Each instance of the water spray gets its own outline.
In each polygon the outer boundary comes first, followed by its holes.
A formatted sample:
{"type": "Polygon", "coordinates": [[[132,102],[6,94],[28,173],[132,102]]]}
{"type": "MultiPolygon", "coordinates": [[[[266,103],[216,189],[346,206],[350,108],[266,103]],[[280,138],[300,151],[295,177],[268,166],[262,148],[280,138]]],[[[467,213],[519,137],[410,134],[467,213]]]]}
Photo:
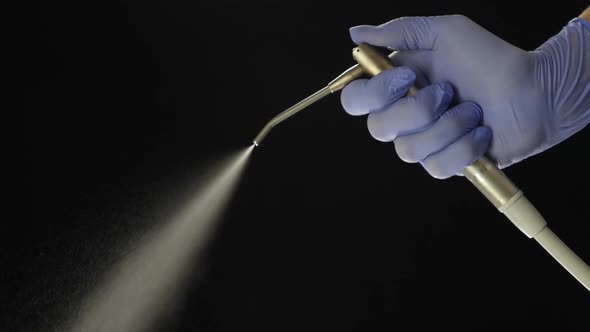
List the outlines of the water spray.
{"type": "Polygon", "coordinates": [[[94,332],[138,332],[151,330],[174,304],[181,299],[189,281],[189,277],[195,264],[200,264],[199,255],[205,248],[214,233],[218,220],[238,183],[253,148],[252,146],[230,156],[219,165],[220,169],[210,175],[188,201],[183,209],[155,231],[145,235],[135,248],[129,248],[130,253],[114,266],[98,285],[84,300],[69,322],[59,330],[94,332]]]}
{"type": "MultiPolygon", "coordinates": [[[[547,223],[539,212],[516,185],[487,157],[483,156],[463,170],[465,177],[502,213],[519,229],[529,238],[533,238],[571,274],[575,278],[590,292],[590,267],[582,260],[547,227],[547,223]]],[[[326,86],[273,118],[266,124],[253,141],[254,146],[259,146],[272,128],[326,96],[342,89],[352,81],[363,76],[374,76],[383,71],[394,68],[391,60],[397,52],[393,52],[385,57],[379,50],[367,44],[361,44],[353,49],[353,58],[359,63],[345,71],[333,80],[326,86]]],[[[407,95],[412,95],[416,93],[416,88],[412,86],[407,95]]]]}

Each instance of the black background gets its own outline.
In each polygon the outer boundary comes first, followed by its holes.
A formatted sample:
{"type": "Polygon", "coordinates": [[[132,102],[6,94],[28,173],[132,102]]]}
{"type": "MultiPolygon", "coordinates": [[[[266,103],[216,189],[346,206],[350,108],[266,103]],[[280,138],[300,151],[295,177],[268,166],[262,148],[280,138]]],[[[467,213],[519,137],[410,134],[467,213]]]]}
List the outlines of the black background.
{"type": "MultiPolygon", "coordinates": [[[[585,0],[518,7],[513,2],[443,1],[384,2],[170,1],[104,1],[46,2],[30,11],[23,29],[10,34],[22,46],[20,74],[25,77],[22,133],[25,143],[24,205],[19,216],[4,219],[0,248],[1,284],[0,331],[37,331],[50,329],[62,323],[98,277],[145,231],[176,211],[190,195],[191,184],[211,160],[246,146],[270,117],[316,90],[352,64],[348,27],[360,24],[379,24],[399,16],[463,13],[502,38],[524,49],[534,49],[585,8],[585,0]]],[[[253,156],[210,249],[207,272],[195,280],[160,331],[356,331],[508,328],[553,328],[564,331],[588,330],[589,293],[532,240],[527,239],[461,177],[440,181],[432,178],[418,165],[399,161],[392,145],[373,141],[366,129],[365,118],[347,116],[340,106],[338,96],[331,96],[274,130],[253,156]]],[[[590,261],[587,161],[590,131],[586,129],[556,147],[505,170],[547,218],[553,230],[586,261],[590,261]]]]}

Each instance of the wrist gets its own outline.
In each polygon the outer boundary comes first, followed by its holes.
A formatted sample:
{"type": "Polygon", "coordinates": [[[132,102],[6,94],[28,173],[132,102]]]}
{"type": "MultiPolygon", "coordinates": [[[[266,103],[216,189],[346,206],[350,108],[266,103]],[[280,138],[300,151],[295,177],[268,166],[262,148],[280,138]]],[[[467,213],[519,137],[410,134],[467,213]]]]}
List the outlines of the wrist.
{"type": "Polygon", "coordinates": [[[572,135],[586,126],[590,121],[590,91],[586,88],[590,82],[590,73],[587,69],[587,65],[590,61],[590,23],[579,17],[569,22],[559,33],[551,38],[534,52],[535,56],[535,83],[540,87],[551,113],[552,133],[550,140],[556,143],[572,135]]]}

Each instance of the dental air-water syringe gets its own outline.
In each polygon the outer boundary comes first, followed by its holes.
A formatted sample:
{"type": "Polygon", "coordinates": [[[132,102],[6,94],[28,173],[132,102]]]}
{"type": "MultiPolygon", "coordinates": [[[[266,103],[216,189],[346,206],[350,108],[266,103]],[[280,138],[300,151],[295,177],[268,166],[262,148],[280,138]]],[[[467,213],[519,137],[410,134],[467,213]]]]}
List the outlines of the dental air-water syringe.
{"type": "MultiPolygon", "coordinates": [[[[548,252],[574,277],[590,292],[590,267],[582,260],[548,228],[546,222],[542,216],[532,204],[504,173],[494,163],[484,156],[465,168],[463,172],[466,178],[502,213],[527,236],[534,239],[548,252]]],[[[391,61],[395,55],[395,51],[388,56],[383,55],[375,48],[367,44],[361,44],[353,50],[353,58],[359,63],[344,72],[332,81],[325,87],[281,113],[269,121],[255,138],[253,142],[255,146],[259,146],[272,128],[324,97],[341,89],[354,80],[363,76],[374,76],[383,71],[394,68],[391,61]]],[[[412,86],[407,95],[412,95],[416,93],[416,88],[412,86]]]]}

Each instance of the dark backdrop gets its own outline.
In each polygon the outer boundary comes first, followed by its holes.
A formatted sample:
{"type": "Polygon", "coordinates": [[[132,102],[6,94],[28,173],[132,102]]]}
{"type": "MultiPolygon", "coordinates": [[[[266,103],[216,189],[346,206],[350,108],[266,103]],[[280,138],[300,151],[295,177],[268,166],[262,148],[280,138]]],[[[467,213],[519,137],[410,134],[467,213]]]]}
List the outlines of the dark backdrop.
{"type": "MultiPolygon", "coordinates": [[[[16,67],[26,82],[21,136],[25,141],[23,214],[2,220],[0,331],[43,331],[63,321],[100,274],[108,270],[133,239],[177,209],[190,192],[189,183],[216,157],[246,146],[269,118],[324,85],[352,63],[348,27],[360,24],[379,24],[399,16],[461,13],[467,15],[497,35],[525,49],[534,49],[584,9],[586,0],[516,7],[514,1],[360,1],[315,2],[290,1],[108,1],[43,2],[22,19],[28,23],[11,35],[20,45],[22,65],[16,67]]],[[[368,134],[364,118],[351,118],[341,109],[338,96],[331,96],[275,129],[255,153],[225,214],[209,252],[206,274],[195,280],[160,331],[356,331],[470,329],[518,327],[530,329],[547,327],[565,331],[582,330],[590,309],[589,293],[532,240],[527,239],[461,177],[441,181],[431,178],[419,165],[402,163],[396,156],[393,145],[376,142],[368,134]]],[[[587,161],[590,133],[586,129],[555,148],[506,170],[547,218],[553,230],[586,261],[590,262],[587,161]]]]}

